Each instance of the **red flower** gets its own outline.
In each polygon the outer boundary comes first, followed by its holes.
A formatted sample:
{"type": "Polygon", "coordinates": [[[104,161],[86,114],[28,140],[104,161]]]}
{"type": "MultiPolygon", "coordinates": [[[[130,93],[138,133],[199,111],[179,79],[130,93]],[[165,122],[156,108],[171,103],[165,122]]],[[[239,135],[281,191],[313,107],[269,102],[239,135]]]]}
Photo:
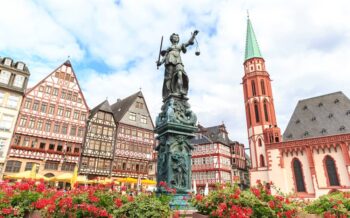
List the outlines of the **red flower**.
{"type": "Polygon", "coordinates": [[[276,208],[275,207],[275,202],[271,200],[271,201],[268,202],[269,207],[272,209],[276,208]]]}
{"type": "Polygon", "coordinates": [[[27,183],[21,183],[18,188],[20,189],[18,190],[25,191],[30,189],[30,185],[27,183]]]}
{"type": "Polygon", "coordinates": [[[198,201],[202,201],[203,197],[201,194],[197,194],[195,197],[196,200],[198,201]]]}
{"type": "Polygon", "coordinates": [[[121,191],[126,191],[127,189],[127,187],[126,186],[122,186],[121,189],[121,191]]]}
{"type": "Polygon", "coordinates": [[[251,192],[257,197],[260,198],[261,194],[259,189],[255,188],[251,188],[251,192]]]}
{"type": "Polygon", "coordinates": [[[45,184],[43,183],[39,183],[41,184],[37,185],[36,190],[37,192],[41,193],[45,191],[45,184]]]}
{"type": "Polygon", "coordinates": [[[89,199],[92,203],[96,203],[99,202],[100,199],[97,197],[93,195],[91,195],[90,194],[89,199]]]}
{"type": "Polygon", "coordinates": [[[128,196],[127,198],[128,202],[133,202],[134,200],[133,196],[128,196]]]}
{"type": "Polygon", "coordinates": [[[4,208],[1,210],[2,214],[7,215],[12,213],[13,209],[11,208],[4,208]]]}
{"type": "Polygon", "coordinates": [[[114,201],[117,208],[121,207],[123,204],[122,200],[118,198],[116,199],[114,200],[116,201],[114,201]]]}
{"type": "Polygon", "coordinates": [[[173,218],[180,218],[180,211],[175,211],[173,214],[173,218]]]}

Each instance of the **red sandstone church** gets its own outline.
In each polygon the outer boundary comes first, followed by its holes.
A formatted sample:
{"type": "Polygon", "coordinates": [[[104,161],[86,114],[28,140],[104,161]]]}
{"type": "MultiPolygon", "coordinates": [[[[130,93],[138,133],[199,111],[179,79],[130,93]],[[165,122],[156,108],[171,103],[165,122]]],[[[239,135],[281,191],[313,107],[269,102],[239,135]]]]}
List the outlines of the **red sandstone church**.
{"type": "Polygon", "coordinates": [[[350,167],[349,149],[350,141],[350,101],[342,92],[338,92],[299,101],[282,137],[276,119],[270,78],[265,66],[265,62],[260,51],[251,22],[248,17],[243,83],[244,96],[250,153],[252,164],[252,168],[250,172],[250,177],[252,184],[259,179],[266,182],[271,182],[284,193],[294,193],[299,197],[313,198],[328,193],[331,189],[350,190],[350,167]]]}

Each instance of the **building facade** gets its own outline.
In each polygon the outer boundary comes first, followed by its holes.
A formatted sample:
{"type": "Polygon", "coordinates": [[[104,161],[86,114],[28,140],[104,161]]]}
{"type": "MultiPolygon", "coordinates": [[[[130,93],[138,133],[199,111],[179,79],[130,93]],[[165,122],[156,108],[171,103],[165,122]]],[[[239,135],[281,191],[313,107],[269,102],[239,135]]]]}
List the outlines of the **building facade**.
{"type": "Polygon", "coordinates": [[[349,154],[350,138],[350,101],[343,93],[339,92],[303,100],[299,102],[285,131],[282,138],[277,123],[275,114],[269,74],[266,72],[264,60],[261,55],[251,23],[248,18],[247,35],[244,68],[243,87],[251,161],[250,180],[254,184],[257,179],[267,183],[271,182],[284,193],[294,193],[296,197],[314,198],[327,193],[334,189],[345,190],[350,190],[350,158],[349,154]]]}
{"type": "Polygon", "coordinates": [[[106,100],[90,111],[89,117],[87,121],[86,128],[86,132],[83,145],[82,150],[79,167],[79,174],[87,175],[91,179],[98,176],[105,177],[110,177],[111,175],[114,157],[116,134],[116,124],[114,120],[113,113],[109,104],[108,100],[106,100]]]}
{"type": "Polygon", "coordinates": [[[140,91],[124,99],[116,101],[111,107],[117,128],[116,133],[116,143],[114,155],[114,159],[112,169],[112,177],[129,177],[139,179],[148,178],[150,166],[152,166],[153,154],[153,150],[155,146],[155,139],[153,131],[154,127],[145,99],[141,91],[140,91]]]}
{"type": "Polygon", "coordinates": [[[86,103],[70,61],[66,61],[36,85],[32,88],[27,90],[22,103],[12,139],[9,151],[4,174],[14,173],[32,169],[33,164],[37,165],[39,173],[49,177],[58,175],[66,171],[72,171],[78,162],[80,156],[86,121],[88,111],[88,107],[86,103]]]}
{"type": "Polygon", "coordinates": [[[10,144],[16,122],[20,107],[23,97],[24,92],[27,86],[28,81],[30,74],[28,69],[24,62],[15,62],[10,58],[7,57],[3,58],[0,57],[0,176],[1,178],[4,169],[4,165],[6,157],[10,144]]]}
{"type": "Polygon", "coordinates": [[[199,190],[203,190],[207,183],[210,188],[214,188],[217,183],[224,184],[231,183],[235,180],[240,183],[241,179],[241,168],[245,168],[245,158],[244,145],[237,142],[232,142],[229,138],[224,124],[206,128],[198,124],[198,131],[195,137],[190,142],[194,145],[194,149],[192,152],[192,179],[194,179],[199,190]]]}
{"type": "Polygon", "coordinates": [[[236,141],[234,141],[230,143],[231,153],[231,159],[232,171],[233,181],[238,183],[241,187],[241,188],[245,188],[249,187],[249,179],[247,179],[247,174],[249,170],[247,163],[247,158],[246,156],[244,144],[242,144],[236,141]]]}

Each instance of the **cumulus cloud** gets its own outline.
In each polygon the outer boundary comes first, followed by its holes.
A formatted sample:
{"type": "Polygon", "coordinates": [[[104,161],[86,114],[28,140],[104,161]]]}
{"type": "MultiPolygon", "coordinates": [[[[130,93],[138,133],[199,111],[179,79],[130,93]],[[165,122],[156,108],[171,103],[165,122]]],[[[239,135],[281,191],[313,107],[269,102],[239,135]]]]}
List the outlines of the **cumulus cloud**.
{"type": "Polygon", "coordinates": [[[164,46],[170,45],[168,39],[172,32],[179,33],[182,41],[187,40],[195,28],[199,30],[198,40],[201,56],[194,56],[195,46],[182,56],[190,81],[190,102],[202,125],[207,126],[225,123],[230,133],[230,138],[247,144],[246,124],[241,83],[243,74],[243,62],[246,27],[246,10],[248,9],[259,44],[272,80],[277,119],[280,127],[284,130],[298,100],[340,90],[346,94],[350,94],[348,70],[350,53],[350,28],[347,23],[350,15],[346,11],[349,7],[348,1],[342,0],[336,4],[325,1],[306,1],[297,0],[288,3],[276,0],[260,1],[245,0],[233,1],[218,0],[188,1],[184,0],[158,1],[123,0],[119,1],[81,0],[49,0],[45,1],[31,0],[0,0],[1,9],[0,18],[0,56],[9,56],[27,63],[32,74],[29,85],[33,85],[70,57],[81,84],[85,96],[91,108],[107,98],[113,103],[118,98],[123,98],[136,92],[141,88],[144,94],[154,120],[161,107],[161,90],[163,79],[163,68],[157,70],[155,64],[158,54],[160,39],[164,35],[164,46]]]}

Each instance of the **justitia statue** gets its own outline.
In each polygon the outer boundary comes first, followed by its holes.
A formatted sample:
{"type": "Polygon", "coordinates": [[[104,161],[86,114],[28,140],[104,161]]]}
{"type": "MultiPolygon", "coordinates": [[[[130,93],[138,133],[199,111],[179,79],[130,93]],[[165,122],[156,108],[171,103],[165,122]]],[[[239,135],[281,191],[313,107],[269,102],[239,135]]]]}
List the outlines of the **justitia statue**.
{"type": "Polygon", "coordinates": [[[164,100],[170,95],[182,96],[186,96],[188,91],[188,78],[186,73],[184,69],[184,66],[181,59],[181,52],[186,53],[187,47],[194,44],[195,37],[198,33],[198,30],[195,30],[188,42],[179,45],[179,35],[174,33],[170,37],[171,46],[165,50],[161,50],[160,54],[163,58],[157,61],[157,65],[158,67],[164,63],[165,67],[163,87],[162,94],[164,100]]]}
{"type": "MultiPolygon", "coordinates": [[[[156,119],[156,126],[155,130],[159,142],[156,148],[158,152],[157,174],[158,192],[165,193],[169,191],[160,185],[164,182],[171,188],[176,190],[176,194],[170,203],[171,208],[183,209],[188,208],[187,203],[184,199],[188,199],[188,194],[192,189],[191,152],[194,148],[189,139],[194,138],[194,133],[197,129],[197,118],[194,112],[192,111],[187,97],[189,80],[184,68],[181,58],[181,52],[186,53],[187,47],[194,44],[198,33],[197,29],[192,34],[191,38],[185,43],[179,45],[179,35],[174,33],[170,36],[171,46],[165,50],[161,48],[157,63],[158,67],[164,64],[165,68],[162,94],[163,100],[163,104],[160,112],[156,119]]],[[[199,51],[195,53],[199,56],[199,51]]]]}

